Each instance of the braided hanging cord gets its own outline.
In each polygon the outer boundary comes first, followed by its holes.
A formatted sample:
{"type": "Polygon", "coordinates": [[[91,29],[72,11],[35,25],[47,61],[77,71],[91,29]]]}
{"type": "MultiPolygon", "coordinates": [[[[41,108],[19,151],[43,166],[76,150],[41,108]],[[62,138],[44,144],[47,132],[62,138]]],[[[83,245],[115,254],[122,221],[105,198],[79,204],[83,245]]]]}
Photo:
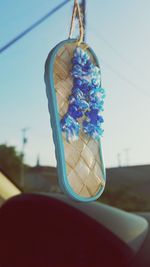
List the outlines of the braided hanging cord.
{"type": "Polygon", "coordinates": [[[79,26],[79,34],[80,32],[79,38],[77,44],[78,46],[82,43],[84,34],[84,29],[82,19],[80,8],[78,1],[79,0],[74,0],[74,4],[72,16],[70,30],[69,34],[69,38],[71,38],[74,28],[75,19],[77,14],[78,14],[79,26]]]}

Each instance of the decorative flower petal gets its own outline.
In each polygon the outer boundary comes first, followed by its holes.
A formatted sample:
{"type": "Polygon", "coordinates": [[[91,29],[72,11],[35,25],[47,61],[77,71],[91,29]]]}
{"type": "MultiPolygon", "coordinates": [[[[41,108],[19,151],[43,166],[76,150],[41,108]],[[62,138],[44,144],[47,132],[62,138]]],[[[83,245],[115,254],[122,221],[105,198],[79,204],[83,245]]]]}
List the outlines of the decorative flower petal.
{"type": "Polygon", "coordinates": [[[100,68],[92,63],[88,52],[79,47],[77,47],[74,52],[74,57],[73,55],[72,62],[73,66],[72,67],[71,74],[73,78],[73,83],[72,94],[68,97],[69,102],[68,111],[64,116],[61,121],[61,127],[63,132],[66,132],[66,138],[68,142],[78,139],[80,128],[81,128],[79,124],[78,119],[85,116],[82,123],[83,131],[90,136],[96,140],[99,139],[103,132],[101,125],[104,121],[101,115],[102,110],[103,112],[103,107],[105,95],[105,90],[101,86],[101,75],[100,68]]]}

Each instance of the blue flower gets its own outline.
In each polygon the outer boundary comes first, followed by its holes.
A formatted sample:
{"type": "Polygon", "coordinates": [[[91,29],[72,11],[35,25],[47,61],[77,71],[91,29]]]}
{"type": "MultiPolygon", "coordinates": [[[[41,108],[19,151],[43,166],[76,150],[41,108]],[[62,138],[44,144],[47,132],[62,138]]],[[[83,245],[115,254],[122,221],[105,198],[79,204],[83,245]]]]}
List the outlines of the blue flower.
{"type": "Polygon", "coordinates": [[[101,91],[99,87],[92,87],[90,91],[89,90],[89,95],[93,97],[94,95],[94,97],[98,94],[96,93],[101,93],[101,91]]]}
{"type": "Polygon", "coordinates": [[[92,124],[97,125],[95,124],[103,123],[103,118],[100,114],[100,110],[98,109],[91,109],[91,110],[86,112],[85,114],[89,119],[92,124]]]}
{"type": "Polygon", "coordinates": [[[71,72],[72,76],[77,78],[78,77],[82,76],[82,67],[79,65],[74,65],[71,72]]]}
{"type": "Polygon", "coordinates": [[[83,128],[84,132],[95,139],[95,140],[99,140],[100,136],[102,136],[103,132],[103,128],[102,130],[101,127],[97,125],[95,125],[86,121],[84,121],[83,124],[83,128]]]}
{"type": "Polygon", "coordinates": [[[93,78],[92,81],[91,81],[93,86],[98,87],[100,86],[100,78],[99,77],[97,78],[93,78]]]}
{"type": "Polygon", "coordinates": [[[101,86],[101,75],[100,68],[93,64],[89,56],[88,52],[83,50],[83,49],[79,47],[75,49],[74,54],[72,61],[73,66],[72,69],[71,74],[73,78],[73,83],[72,94],[68,97],[69,102],[68,111],[64,116],[61,121],[61,127],[63,132],[66,132],[66,138],[69,142],[78,138],[80,129],[80,125],[79,124],[78,119],[85,115],[84,119],[82,123],[83,131],[90,136],[96,140],[98,140],[102,134],[104,130],[100,127],[104,120],[100,113],[104,110],[103,107],[105,95],[105,90],[101,86]]]}
{"type": "Polygon", "coordinates": [[[84,78],[83,83],[81,89],[84,94],[87,94],[89,90],[89,84],[84,78]]]}
{"type": "Polygon", "coordinates": [[[79,123],[73,118],[68,114],[66,114],[61,120],[60,124],[61,126],[62,131],[66,133],[66,138],[67,142],[70,142],[78,139],[80,127],[79,123]]]}
{"type": "Polygon", "coordinates": [[[73,82],[74,86],[76,86],[80,88],[82,86],[83,82],[80,78],[74,78],[73,82]]]}
{"type": "Polygon", "coordinates": [[[69,105],[68,112],[68,114],[71,114],[69,115],[75,119],[79,118],[83,116],[83,112],[77,108],[77,107],[73,105],[69,105]]]}
{"type": "Polygon", "coordinates": [[[89,104],[84,98],[80,98],[80,96],[79,95],[73,96],[75,95],[71,95],[69,98],[70,104],[72,104],[78,108],[78,109],[85,110],[89,108],[89,104]]]}
{"type": "Polygon", "coordinates": [[[86,63],[89,59],[90,58],[87,52],[82,49],[79,47],[75,49],[74,53],[74,57],[76,58],[80,57],[78,58],[81,58],[83,63],[82,62],[83,65],[86,64],[86,63]]]}
{"type": "Polygon", "coordinates": [[[84,95],[82,91],[78,88],[77,87],[73,87],[72,92],[75,97],[78,97],[83,99],[84,95]]]}

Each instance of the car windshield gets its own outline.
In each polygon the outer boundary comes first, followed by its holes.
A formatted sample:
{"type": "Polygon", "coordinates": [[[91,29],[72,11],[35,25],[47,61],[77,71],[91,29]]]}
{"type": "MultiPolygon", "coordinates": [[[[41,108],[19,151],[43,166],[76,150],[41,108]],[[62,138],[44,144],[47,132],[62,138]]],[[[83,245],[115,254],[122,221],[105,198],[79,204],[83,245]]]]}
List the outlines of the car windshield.
{"type": "MultiPolygon", "coordinates": [[[[3,11],[0,18],[1,24],[0,53],[0,95],[0,120],[1,124],[0,131],[0,204],[10,197],[23,192],[54,193],[63,194],[58,183],[57,164],[51,126],[49,117],[47,100],[44,79],[44,65],[48,54],[56,44],[68,38],[68,35],[72,9],[72,1],[67,1],[62,5],[60,0],[54,1],[19,1],[12,1],[1,1],[0,7],[3,11]]],[[[150,109],[149,71],[150,67],[150,37],[149,33],[150,19],[149,13],[150,7],[150,2],[140,0],[136,1],[111,1],[96,1],[86,1],[86,14],[81,2],[85,32],[85,43],[94,50],[100,64],[102,76],[102,87],[106,92],[106,97],[103,116],[104,120],[104,131],[101,141],[106,169],[106,186],[104,192],[98,201],[129,211],[150,211],[150,196],[149,192],[150,180],[150,143],[149,139],[150,133],[149,119],[150,109]]],[[[78,37],[78,28],[75,27],[74,38],[78,37]]]]}

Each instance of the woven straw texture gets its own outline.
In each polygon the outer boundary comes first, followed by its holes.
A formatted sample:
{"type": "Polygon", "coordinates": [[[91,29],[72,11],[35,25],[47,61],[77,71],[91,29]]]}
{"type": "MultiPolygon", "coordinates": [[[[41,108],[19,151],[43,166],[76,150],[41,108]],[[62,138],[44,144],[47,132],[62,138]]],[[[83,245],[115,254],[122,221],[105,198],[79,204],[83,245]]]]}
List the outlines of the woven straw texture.
{"type": "MultiPolygon", "coordinates": [[[[69,143],[66,140],[65,134],[63,132],[62,134],[64,146],[64,151],[66,163],[66,169],[68,181],[74,192],[83,197],[92,197],[96,195],[101,188],[105,186],[105,182],[103,178],[102,168],[102,164],[100,158],[100,144],[96,141],[89,137],[83,132],[81,131],[79,136],[79,140],[69,143]]],[[[72,87],[73,86],[72,79],[70,72],[72,66],[71,61],[73,56],[73,52],[76,46],[72,43],[68,43],[61,47],[58,52],[55,59],[54,68],[54,83],[56,92],[58,109],[59,113],[61,119],[67,111],[68,107],[68,97],[71,93],[72,87]]],[[[92,54],[89,52],[92,61],[94,60],[92,54]]]]}

